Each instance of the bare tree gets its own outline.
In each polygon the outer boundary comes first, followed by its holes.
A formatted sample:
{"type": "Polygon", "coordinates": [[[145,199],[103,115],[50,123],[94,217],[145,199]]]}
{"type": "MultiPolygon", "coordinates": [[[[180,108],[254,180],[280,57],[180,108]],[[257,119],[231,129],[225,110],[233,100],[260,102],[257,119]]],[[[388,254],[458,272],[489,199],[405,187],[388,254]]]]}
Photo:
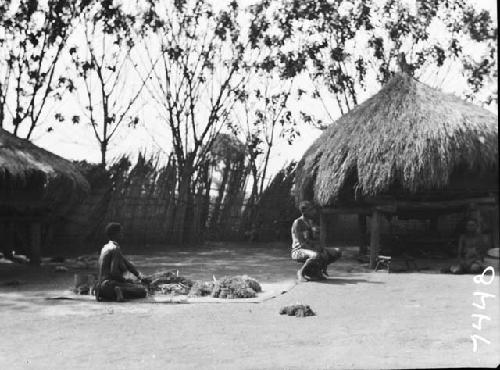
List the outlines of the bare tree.
{"type": "Polygon", "coordinates": [[[250,79],[248,59],[259,52],[251,48],[238,22],[239,9],[236,1],[232,1],[227,9],[216,12],[208,1],[200,0],[189,0],[163,3],[149,1],[147,9],[143,14],[142,35],[146,41],[142,43],[143,52],[136,58],[137,71],[146,85],[152,99],[169,129],[178,170],[178,201],[176,211],[176,222],[173,228],[174,241],[181,244],[184,239],[186,212],[195,173],[202,163],[218,133],[230,124],[230,114],[241,90],[250,79]],[[144,72],[153,68],[152,78],[148,79],[144,72]],[[160,62],[156,63],[158,57],[160,62]]]}
{"type": "Polygon", "coordinates": [[[266,72],[261,71],[259,80],[254,83],[241,100],[234,112],[234,120],[237,124],[232,126],[234,131],[246,144],[246,153],[248,170],[251,176],[252,182],[251,192],[246,204],[245,216],[242,225],[246,230],[250,227],[255,215],[255,207],[268,182],[268,171],[269,163],[273,150],[278,143],[287,143],[291,145],[298,134],[297,122],[292,113],[290,101],[297,96],[292,96],[293,80],[282,80],[273,76],[272,71],[266,72]]]}
{"type": "MultiPolygon", "coordinates": [[[[83,36],[85,41],[82,47],[72,46],[69,50],[76,77],[72,79],[62,79],[76,95],[84,114],[85,120],[89,122],[99,146],[102,167],[106,165],[108,148],[118,129],[123,125],[135,126],[138,122],[138,117],[134,115],[138,101],[146,81],[139,83],[137,87],[131,82],[130,75],[133,69],[130,59],[130,53],[134,46],[134,34],[132,29],[135,19],[133,15],[125,13],[120,5],[114,5],[112,0],[107,0],[96,3],[81,15],[83,36]]],[[[70,119],[75,123],[80,122],[80,116],[75,115],[70,119]]]]}

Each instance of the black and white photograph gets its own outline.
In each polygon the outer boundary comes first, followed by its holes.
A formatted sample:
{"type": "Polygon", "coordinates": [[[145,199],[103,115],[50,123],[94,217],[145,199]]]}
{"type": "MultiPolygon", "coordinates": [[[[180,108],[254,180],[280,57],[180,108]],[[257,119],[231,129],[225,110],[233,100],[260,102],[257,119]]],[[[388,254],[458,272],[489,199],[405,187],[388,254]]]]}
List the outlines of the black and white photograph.
{"type": "Polygon", "coordinates": [[[498,12],[495,0],[0,0],[0,370],[133,370],[232,369],[263,370],[500,368],[500,286],[498,108],[498,12]]]}

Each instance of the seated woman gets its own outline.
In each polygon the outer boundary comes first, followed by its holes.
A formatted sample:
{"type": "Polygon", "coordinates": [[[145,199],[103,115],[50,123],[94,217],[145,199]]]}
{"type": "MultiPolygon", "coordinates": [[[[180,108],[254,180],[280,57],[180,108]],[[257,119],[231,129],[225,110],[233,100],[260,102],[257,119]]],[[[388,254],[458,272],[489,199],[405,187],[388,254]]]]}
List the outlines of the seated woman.
{"type": "Polygon", "coordinates": [[[466,232],[459,237],[458,258],[458,262],[450,267],[450,272],[455,274],[466,273],[481,273],[485,267],[484,260],[485,251],[487,247],[483,237],[479,231],[479,226],[476,220],[470,218],[466,223],[466,232]]]}
{"type": "Polygon", "coordinates": [[[296,219],[293,224],[291,229],[292,239],[292,250],[291,255],[292,259],[299,261],[305,261],[301,268],[297,273],[298,281],[304,281],[316,279],[325,279],[327,275],[327,265],[337,260],[341,255],[340,250],[336,248],[331,250],[321,247],[314,239],[318,229],[313,220],[315,209],[311,202],[305,201],[298,205],[302,216],[296,219]]]}
{"type": "Polygon", "coordinates": [[[143,278],[134,265],[123,256],[119,243],[123,239],[122,226],[118,223],[111,223],[106,226],[106,231],[109,241],[102,249],[98,262],[98,279],[95,291],[95,296],[98,301],[109,300],[114,300],[121,302],[128,298],[143,298],[147,296],[147,291],[142,285],[126,280],[123,276],[127,271],[135,275],[138,279],[142,280],[143,278]]]}

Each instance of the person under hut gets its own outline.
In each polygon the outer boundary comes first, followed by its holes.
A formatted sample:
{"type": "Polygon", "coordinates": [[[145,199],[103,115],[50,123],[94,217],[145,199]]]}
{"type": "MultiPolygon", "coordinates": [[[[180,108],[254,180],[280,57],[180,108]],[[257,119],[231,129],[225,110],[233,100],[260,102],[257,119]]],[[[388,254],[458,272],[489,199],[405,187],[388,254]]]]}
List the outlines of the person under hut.
{"type": "Polygon", "coordinates": [[[137,270],[133,264],[124,257],[119,244],[123,238],[123,233],[121,224],[113,222],[107,225],[105,231],[109,241],[102,249],[100,255],[98,262],[98,278],[95,293],[96,301],[113,301],[122,302],[127,299],[143,298],[147,296],[147,291],[144,286],[124,278],[124,274],[127,272],[134,274],[139,280],[143,280],[142,274],[137,270]]]}
{"type": "Polygon", "coordinates": [[[481,273],[485,267],[484,258],[487,247],[483,235],[480,233],[478,221],[475,219],[470,219],[466,222],[464,234],[460,235],[458,249],[458,260],[457,264],[453,265],[449,268],[449,272],[456,274],[469,273],[481,273]]]}
{"type": "Polygon", "coordinates": [[[291,256],[293,260],[304,263],[297,273],[297,277],[299,281],[319,280],[324,280],[328,276],[327,269],[328,264],[332,263],[341,257],[341,251],[337,248],[329,250],[320,246],[317,240],[317,236],[319,229],[315,224],[313,220],[316,210],[313,204],[308,201],[302,201],[299,206],[301,216],[294,221],[291,228],[292,240],[292,247],[291,256]]]}

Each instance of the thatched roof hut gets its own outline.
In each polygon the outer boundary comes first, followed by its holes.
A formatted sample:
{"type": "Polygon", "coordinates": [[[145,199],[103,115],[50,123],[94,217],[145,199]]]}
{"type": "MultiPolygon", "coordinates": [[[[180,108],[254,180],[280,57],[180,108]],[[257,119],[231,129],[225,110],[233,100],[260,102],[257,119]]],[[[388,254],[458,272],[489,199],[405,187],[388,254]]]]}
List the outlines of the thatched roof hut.
{"type": "Polygon", "coordinates": [[[80,199],[89,191],[89,184],[72,163],[31,143],[27,140],[21,139],[0,128],[0,223],[5,234],[14,228],[13,224],[19,225],[48,223],[54,218],[65,214],[80,199]]]}
{"type": "Polygon", "coordinates": [[[395,212],[404,208],[419,208],[418,202],[454,201],[455,206],[467,198],[492,197],[498,199],[498,117],[489,111],[421,83],[406,74],[399,73],[394,76],[379,92],[343,116],[326,129],[307,151],[298,165],[296,176],[295,192],[297,200],[312,200],[320,206],[330,209],[340,209],[350,206],[363,207],[370,215],[375,206],[391,206],[395,212]]]}
{"type": "MultiPolygon", "coordinates": [[[[404,198],[421,193],[437,193],[441,198],[455,176],[489,175],[496,171],[495,181],[498,177],[498,117],[485,109],[464,101],[451,94],[446,94],[417,81],[408,75],[398,74],[375,95],[343,116],[329,127],[306,152],[297,168],[296,188],[298,199],[312,198],[321,206],[333,206],[340,201],[342,192],[346,191],[357,200],[384,194],[398,194],[404,198]]],[[[482,188],[484,184],[478,181],[477,187],[482,188]]]]}

